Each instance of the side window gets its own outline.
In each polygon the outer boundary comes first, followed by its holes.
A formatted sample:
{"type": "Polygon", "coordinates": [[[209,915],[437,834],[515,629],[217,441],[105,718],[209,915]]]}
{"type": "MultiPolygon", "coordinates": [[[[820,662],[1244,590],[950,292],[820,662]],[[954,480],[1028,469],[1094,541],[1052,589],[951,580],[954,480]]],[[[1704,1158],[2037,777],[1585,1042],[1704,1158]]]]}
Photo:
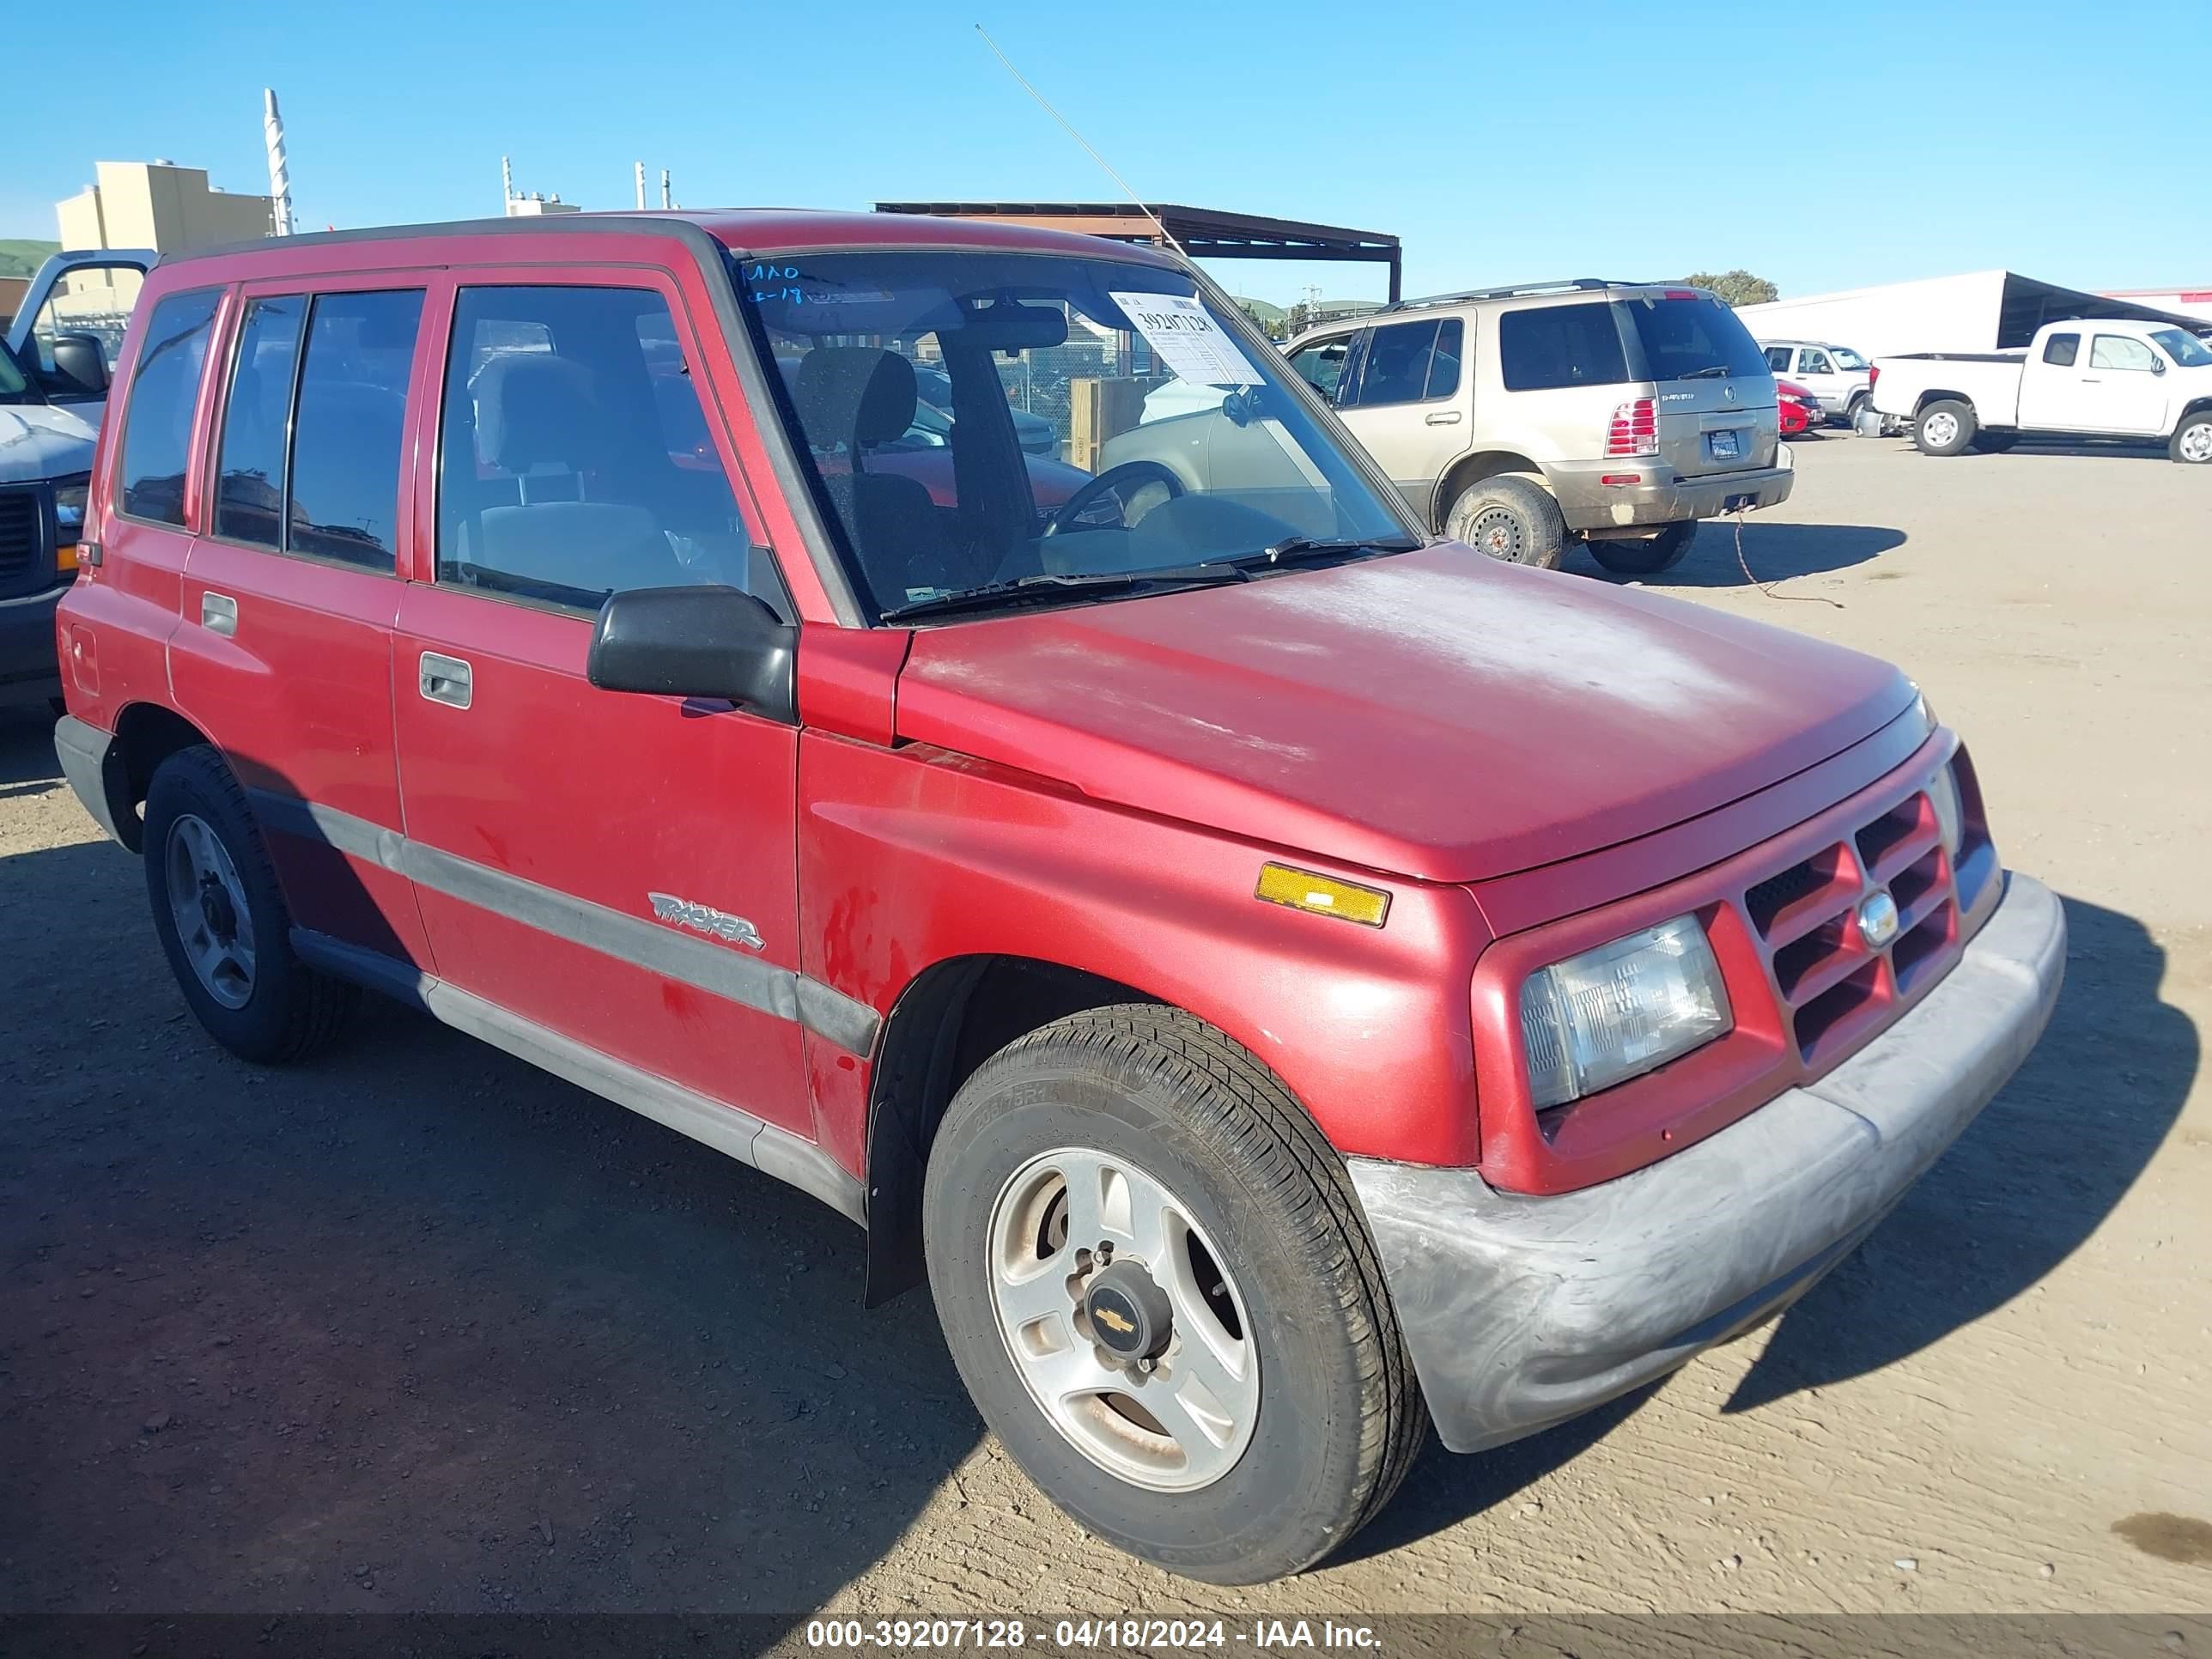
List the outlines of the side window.
{"type": "Polygon", "coordinates": [[[489,286],[459,290],[446,375],[438,491],[438,580],[592,614],[610,592],[634,588],[720,583],[754,593],[787,620],[793,614],[768,552],[752,545],[710,435],[693,365],[686,361],[669,307],[655,290],[627,288],[489,286]]]}
{"type": "Polygon", "coordinates": [[[2132,337],[2099,335],[2094,337],[2090,363],[2093,368],[2145,372],[2154,372],[2159,366],[2158,360],[2148,344],[2132,337]]]}
{"type": "Polygon", "coordinates": [[[1298,350],[1290,359],[1292,368],[1326,398],[1333,402],[1338,395],[1351,338],[1340,336],[1313,343],[1298,350]]]}
{"type": "Polygon", "coordinates": [[[2063,367],[2075,366],[2077,361],[2080,336],[2071,333],[2052,334],[2046,338],[2042,361],[2047,364],[2063,367]]]}
{"type": "Polygon", "coordinates": [[[1456,392],[1460,381],[1462,360],[1464,354],[1464,328],[1461,319],[1449,319],[1441,324],[1428,374],[1425,396],[1430,399],[1447,398],[1456,392]]]}
{"type": "Polygon", "coordinates": [[[1826,374],[1833,372],[1829,358],[1825,353],[1815,349],[1808,349],[1802,354],[1801,364],[1802,372],[1808,374],[1826,374]]]}
{"type": "Polygon", "coordinates": [[[181,526],[184,522],[183,495],[193,416],[219,291],[210,289],[170,295],[158,302],[147,323],[146,336],[131,389],[126,413],[122,463],[121,511],[129,516],[181,526]]]}
{"type": "Polygon", "coordinates": [[[1765,348],[1765,357],[1771,370],[1778,374],[1788,374],[1791,368],[1792,349],[1786,346],[1765,348]]]}
{"type": "Polygon", "coordinates": [[[323,295],[313,301],[293,421],[293,438],[285,501],[286,550],[318,555],[386,573],[393,569],[408,379],[424,295],[416,289],[323,295]]]}
{"type": "Polygon", "coordinates": [[[1499,317],[1499,368],[1504,384],[1510,392],[1620,384],[1628,379],[1626,359],[1613,306],[1602,301],[1528,307],[1504,312],[1499,317]]]}
{"type": "Polygon", "coordinates": [[[242,326],[223,418],[213,532],[220,538],[281,549],[285,453],[300,338],[307,304],[305,296],[289,295],[251,301],[242,326]]]}
{"type": "Polygon", "coordinates": [[[1370,333],[1355,394],[1346,402],[1364,408],[1419,401],[1424,398],[1429,368],[1439,327],[1436,320],[1393,324],[1376,328],[1370,333]]]}

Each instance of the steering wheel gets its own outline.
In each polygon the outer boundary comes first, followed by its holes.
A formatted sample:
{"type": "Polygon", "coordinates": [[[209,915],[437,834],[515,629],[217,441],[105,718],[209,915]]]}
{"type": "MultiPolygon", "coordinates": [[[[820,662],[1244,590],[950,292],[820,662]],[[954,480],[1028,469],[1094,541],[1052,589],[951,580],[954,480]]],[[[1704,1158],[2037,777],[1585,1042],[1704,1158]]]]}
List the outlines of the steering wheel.
{"type": "Polygon", "coordinates": [[[1117,495],[1156,483],[1165,486],[1167,500],[1178,498],[1186,493],[1182,481],[1170,467],[1156,460],[1139,459],[1113,466],[1082,484],[1047,520],[1042,534],[1048,537],[1078,527],[1079,520],[1107,495],[1117,495]]]}

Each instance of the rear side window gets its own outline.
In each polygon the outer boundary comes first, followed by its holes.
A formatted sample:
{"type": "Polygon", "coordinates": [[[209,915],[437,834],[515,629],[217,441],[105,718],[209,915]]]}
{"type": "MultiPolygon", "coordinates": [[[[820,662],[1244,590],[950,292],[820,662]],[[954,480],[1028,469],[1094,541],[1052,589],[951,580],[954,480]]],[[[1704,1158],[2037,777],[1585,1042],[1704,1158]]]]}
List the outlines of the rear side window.
{"type": "Polygon", "coordinates": [[[1499,367],[1507,390],[1522,391],[1620,384],[1631,378],[1613,305],[1601,301],[1511,310],[1499,317],[1499,367]]]}
{"type": "Polygon", "coordinates": [[[1657,382],[1722,377],[1766,377],[1771,373],[1764,355],[1734,312],[1718,301],[1703,296],[1692,299],[1635,300],[1622,302],[1620,307],[1643,349],[1644,379],[1657,382]]]}
{"type": "Polygon", "coordinates": [[[1792,349],[1785,346],[1766,348],[1765,352],[1766,362],[1771,370],[1778,374],[1789,373],[1791,364],[1792,349]]]}
{"type": "Polygon", "coordinates": [[[241,329],[223,421],[213,533],[222,538],[281,549],[286,446],[299,346],[307,302],[302,295],[255,299],[250,301],[241,329]]]}
{"type": "Polygon", "coordinates": [[[125,418],[120,510],[129,516],[179,526],[184,523],[183,494],[193,416],[219,290],[203,290],[170,295],[156,304],[147,325],[147,337],[132,382],[125,418]]]}
{"type": "Polygon", "coordinates": [[[2048,336],[2043,355],[2044,362],[2056,366],[2075,366],[2078,358],[2079,336],[2071,332],[2048,336]]]}
{"type": "Polygon", "coordinates": [[[730,585],[755,594],[787,618],[791,613],[770,557],[747,533],[711,437],[697,385],[665,300],[650,289],[497,286],[462,289],[457,300],[444,394],[438,506],[438,580],[589,613],[615,590],[703,584],[730,585]]]}
{"type": "Polygon", "coordinates": [[[417,289],[323,295],[313,301],[293,419],[293,441],[285,495],[286,548],[386,572],[392,571],[409,374],[424,295],[417,289]]]}

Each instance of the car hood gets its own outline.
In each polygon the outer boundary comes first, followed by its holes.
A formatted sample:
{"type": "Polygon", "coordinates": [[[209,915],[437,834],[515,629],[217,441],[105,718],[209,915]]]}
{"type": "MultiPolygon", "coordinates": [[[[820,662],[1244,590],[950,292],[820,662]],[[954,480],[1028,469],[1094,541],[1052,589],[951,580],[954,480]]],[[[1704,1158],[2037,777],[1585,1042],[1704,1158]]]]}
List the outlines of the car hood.
{"type": "Polygon", "coordinates": [[[0,404],[0,483],[18,483],[88,472],[91,467],[97,430],[69,408],[40,404],[0,404]]]}
{"type": "Polygon", "coordinates": [[[1455,543],[1417,552],[1217,587],[928,629],[915,634],[896,700],[898,734],[1056,779],[1096,799],[1408,877],[1462,883],[1504,875],[1651,833],[1752,793],[1838,753],[1904,712],[1917,694],[1893,665],[1806,636],[1644,592],[1493,562],[1455,543]]]}

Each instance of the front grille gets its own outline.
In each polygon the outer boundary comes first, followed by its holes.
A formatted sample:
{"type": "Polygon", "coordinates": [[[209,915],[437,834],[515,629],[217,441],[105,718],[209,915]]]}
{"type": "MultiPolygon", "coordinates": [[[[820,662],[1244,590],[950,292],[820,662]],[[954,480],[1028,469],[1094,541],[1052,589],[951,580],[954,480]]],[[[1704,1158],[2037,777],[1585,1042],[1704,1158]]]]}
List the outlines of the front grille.
{"type": "Polygon", "coordinates": [[[27,489],[0,489],[0,587],[12,591],[26,585],[27,580],[37,574],[43,546],[43,512],[40,495],[27,489]]]}
{"type": "Polygon", "coordinates": [[[1744,890],[1744,909],[1771,973],[1785,1034],[1805,1066],[1819,1069],[1847,1053],[1875,1026],[1942,975],[1959,939],[1960,915],[1955,871],[1942,843],[1940,824],[1923,788],[1916,787],[1844,836],[1744,890]],[[1879,949],[1863,935],[1857,917],[1860,903],[1876,890],[1887,890],[1899,913],[1897,932],[1879,949]]]}

